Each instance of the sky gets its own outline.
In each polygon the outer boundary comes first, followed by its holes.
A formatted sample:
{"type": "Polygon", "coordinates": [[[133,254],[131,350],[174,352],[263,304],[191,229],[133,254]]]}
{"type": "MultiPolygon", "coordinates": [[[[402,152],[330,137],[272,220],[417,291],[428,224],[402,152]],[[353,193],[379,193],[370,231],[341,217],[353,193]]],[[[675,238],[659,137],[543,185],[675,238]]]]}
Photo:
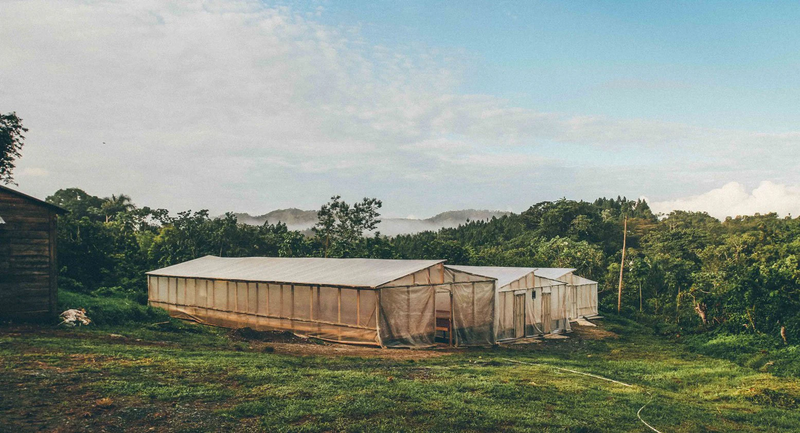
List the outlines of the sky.
{"type": "Polygon", "coordinates": [[[570,2],[254,1],[74,1],[2,0],[0,12],[0,113],[15,111],[29,130],[15,176],[20,190],[43,198],[60,188],[79,187],[94,195],[129,194],[136,204],[178,210],[236,211],[257,214],[288,207],[315,209],[336,194],[351,202],[369,196],[384,200],[383,215],[428,217],[443,211],[467,208],[522,211],[537,202],[562,198],[592,200],[598,197],[646,198],[656,212],[678,209],[705,211],[717,217],[770,212],[795,216],[800,214],[800,4],[796,2],[570,2]]]}

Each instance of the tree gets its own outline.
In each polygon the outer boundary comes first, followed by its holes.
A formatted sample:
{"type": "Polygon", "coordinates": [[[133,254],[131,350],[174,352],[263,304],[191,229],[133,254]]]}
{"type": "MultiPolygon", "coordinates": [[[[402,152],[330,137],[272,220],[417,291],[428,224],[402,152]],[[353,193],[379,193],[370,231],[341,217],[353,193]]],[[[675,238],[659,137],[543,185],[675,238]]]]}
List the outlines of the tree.
{"type": "Polygon", "coordinates": [[[102,204],[100,209],[104,212],[105,222],[109,222],[112,218],[121,213],[125,213],[135,209],[130,197],[124,194],[117,195],[113,195],[109,198],[106,198],[102,204]]]}
{"type": "Polygon", "coordinates": [[[94,221],[102,221],[101,210],[104,200],[99,197],[91,195],[78,188],[69,188],[65,189],[60,189],[52,195],[47,197],[46,201],[61,207],[69,211],[70,216],[75,219],[79,219],[86,217],[94,221]]]}
{"type": "Polygon", "coordinates": [[[15,112],[7,114],[0,114],[0,182],[16,185],[13,178],[13,171],[15,167],[14,161],[21,157],[21,150],[24,144],[24,133],[29,130],[22,126],[22,119],[17,116],[15,112]]]}
{"type": "Polygon", "coordinates": [[[378,210],[383,204],[380,200],[373,198],[364,198],[360,203],[356,203],[352,206],[341,200],[341,196],[332,196],[330,202],[322,206],[318,214],[318,223],[312,228],[318,240],[322,244],[324,257],[328,257],[332,251],[339,256],[345,256],[362,237],[365,231],[375,230],[380,222],[378,210]]]}

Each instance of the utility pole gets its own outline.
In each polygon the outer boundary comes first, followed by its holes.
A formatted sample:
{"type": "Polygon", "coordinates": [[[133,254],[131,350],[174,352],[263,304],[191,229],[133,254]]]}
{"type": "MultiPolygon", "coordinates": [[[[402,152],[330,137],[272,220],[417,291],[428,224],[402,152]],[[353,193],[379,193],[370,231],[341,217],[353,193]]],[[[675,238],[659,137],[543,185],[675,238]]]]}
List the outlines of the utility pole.
{"type": "Polygon", "coordinates": [[[618,295],[618,314],[621,310],[621,301],[623,285],[623,275],[625,259],[626,251],[627,225],[627,215],[624,218],[623,242],[622,253],[622,257],[621,261],[619,282],[618,295]]]}

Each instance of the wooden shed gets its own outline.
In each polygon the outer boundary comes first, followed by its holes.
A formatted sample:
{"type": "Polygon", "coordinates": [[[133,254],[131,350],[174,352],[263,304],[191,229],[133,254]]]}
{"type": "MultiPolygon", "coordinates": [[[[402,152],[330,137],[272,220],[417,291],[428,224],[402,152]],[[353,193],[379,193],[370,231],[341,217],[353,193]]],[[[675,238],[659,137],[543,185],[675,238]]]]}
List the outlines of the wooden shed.
{"type": "Polygon", "coordinates": [[[32,320],[43,319],[56,312],[57,294],[56,229],[57,215],[67,212],[61,208],[4,186],[0,186],[0,320],[32,320]]]}

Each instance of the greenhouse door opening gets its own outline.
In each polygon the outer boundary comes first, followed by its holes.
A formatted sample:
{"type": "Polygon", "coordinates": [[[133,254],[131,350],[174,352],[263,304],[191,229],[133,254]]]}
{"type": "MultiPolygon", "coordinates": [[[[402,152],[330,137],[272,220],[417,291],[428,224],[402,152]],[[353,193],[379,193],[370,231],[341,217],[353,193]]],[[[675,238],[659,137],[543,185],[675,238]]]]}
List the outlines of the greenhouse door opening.
{"type": "Polygon", "coordinates": [[[525,293],[514,295],[514,318],[515,338],[521,338],[525,336],[525,293]]]}
{"type": "Polygon", "coordinates": [[[546,335],[552,332],[551,317],[551,293],[543,293],[541,305],[542,305],[542,323],[543,331],[546,335]]]}
{"type": "Polygon", "coordinates": [[[435,300],[436,334],[436,341],[446,343],[451,346],[454,344],[453,337],[453,318],[452,314],[453,308],[453,297],[451,291],[437,291],[435,300]]]}

